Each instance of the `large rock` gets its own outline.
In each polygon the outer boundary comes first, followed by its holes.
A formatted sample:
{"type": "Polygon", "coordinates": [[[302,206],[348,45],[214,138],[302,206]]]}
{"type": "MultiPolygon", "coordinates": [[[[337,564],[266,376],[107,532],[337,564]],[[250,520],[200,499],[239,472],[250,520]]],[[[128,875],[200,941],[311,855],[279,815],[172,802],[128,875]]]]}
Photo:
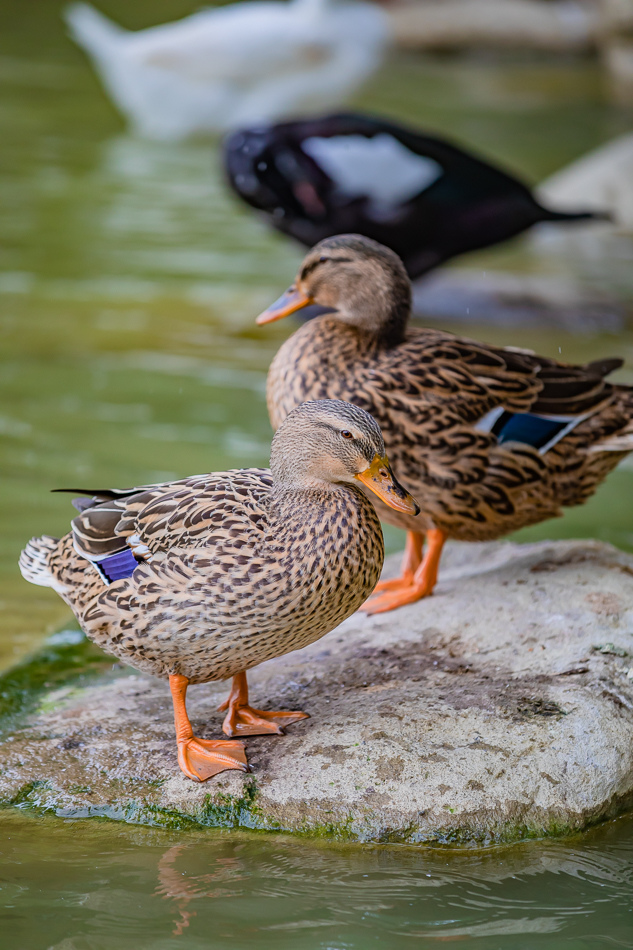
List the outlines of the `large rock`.
{"type": "MultiPolygon", "coordinates": [[[[603,224],[603,228],[614,228],[624,232],[633,233],[633,133],[628,133],[610,141],[581,157],[543,181],[538,188],[538,196],[545,204],[558,210],[576,210],[580,208],[609,213],[613,222],[603,224]]],[[[576,230],[582,227],[600,236],[599,225],[589,221],[586,225],[579,225],[576,230]]],[[[567,229],[567,234],[573,234],[573,229],[567,229]]],[[[566,229],[558,228],[561,232],[566,229]]]]}
{"type": "MultiPolygon", "coordinates": [[[[581,277],[574,272],[575,267],[564,268],[568,259],[557,259],[563,274],[521,274],[488,269],[483,272],[479,269],[462,267],[443,268],[415,282],[413,286],[413,307],[415,316],[424,322],[442,320],[474,326],[477,333],[482,324],[499,326],[505,330],[510,338],[510,328],[522,326],[529,327],[558,328],[573,334],[594,334],[598,332],[620,332],[633,318],[633,276],[628,280],[631,285],[628,296],[621,287],[619,296],[612,284],[607,290],[602,279],[595,287],[585,272],[581,277]]],[[[540,263],[538,245],[534,245],[536,261],[540,263]]],[[[543,241],[543,257],[548,249],[547,242],[543,241]]]]}
{"type": "MultiPolygon", "coordinates": [[[[579,829],[631,806],[633,793],[633,557],[597,541],[526,544],[449,545],[436,595],[428,600],[376,618],[356,615],[315,645],[255,669],[250,676],[252,699],[256,704],[305,709],[313,718],[291,727],[287,736],[248,739],[252,775],[225,773],[200,786],[188,780],[177,769],[170,700],[165,684],[124,670],[83,645],[49,647],[47,666],[34,662],[8,675],[0,686],[6,704],[5,729],[10,731],[0,748],[0,799],[75,816],[100,815],[146,823],[238,825],[378,841],[491,842],[579,829]],[[63,669],[73,650],[82,652],[69,679],[63,684],[63,669]]],[[[199,735],[218,736],[221,716],[213,708],[227,693],[223,684],[191,688],[190,711],[199,735]]],[[[389,559],[388,574],[397,571],[397,558],[389,559]]]]}
{"type": "Polygon", "coordinates": [[[554,269],[558,275],[565,275],[569,282],[583,295],[588,291],[597,299],[602,296],[616,304],[618,300],[630,314],[633,297],[633,134],[626,134],[609,142],[581,157],[539,184],[538,195],[547,206],[562,210],[584,208],[608,213],[612,220],[579,222],[572,226],[562,227],[554,223],[544,223],[531,231],[526,241],[530,261],[545,269],[554,269]]]}

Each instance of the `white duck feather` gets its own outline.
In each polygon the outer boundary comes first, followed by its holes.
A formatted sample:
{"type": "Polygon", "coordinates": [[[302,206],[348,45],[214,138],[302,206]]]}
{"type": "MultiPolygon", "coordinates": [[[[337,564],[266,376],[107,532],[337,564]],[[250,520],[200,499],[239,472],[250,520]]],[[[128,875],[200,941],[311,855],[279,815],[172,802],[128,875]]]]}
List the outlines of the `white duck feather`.
{"type": "Polygon", "coordinates": [[[196,133],[219,132],[238,126],[270,121],[331,108],[347,98],[379,66],[389,37],[388,19],[382,9],[364,0],[249,0],[216,8],[205,9],[179,21],[133,32],[122,29],[86,3],[74,3],[64,13],[74,39],[90,55],[107,91],[138,133],[154,139],[177,140],[196,133]]]}

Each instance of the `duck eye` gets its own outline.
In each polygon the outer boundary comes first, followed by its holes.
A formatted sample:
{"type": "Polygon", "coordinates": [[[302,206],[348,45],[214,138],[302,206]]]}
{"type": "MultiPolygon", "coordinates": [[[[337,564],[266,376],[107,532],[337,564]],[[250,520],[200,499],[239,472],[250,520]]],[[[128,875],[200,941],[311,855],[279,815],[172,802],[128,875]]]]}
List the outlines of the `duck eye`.
{"type": "Polygon", "coordinates": [[[345,439],[353,439],[353,435],[350,431],[346,430],[342,430],[340,434],[345,439]]]}
{"type": "Polygon", "coordinates": [[[319,263],[323,263],[328,261],[330,259],[325,256],[321,256],[319,259],[319,263]]]}

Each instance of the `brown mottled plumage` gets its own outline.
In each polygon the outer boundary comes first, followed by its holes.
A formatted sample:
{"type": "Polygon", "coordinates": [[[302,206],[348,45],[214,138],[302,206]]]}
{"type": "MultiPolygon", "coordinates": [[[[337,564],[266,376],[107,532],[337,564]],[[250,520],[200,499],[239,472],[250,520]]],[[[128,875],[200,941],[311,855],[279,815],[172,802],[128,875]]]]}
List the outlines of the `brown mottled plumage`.
{"type": "Polygon", "coordinates": [[[491,346],[435,329],[409,328],[411,287],[402,263],[393,252],[362,236],[343,235],[320,242],[305,258],[293,287],[258,319],[263,324],[314,303],[330,311],[306,323],[283,344],[270,367],[267,395],[271,421],[275,429],[298,402],[312,398],[338,398],[352,401],[372,414],[380,424],[396,475],[417,498],[423,510],[417,518],[390,511],[377,502],[380,518],[416,534],[409,537],[402,580],[377,587],[391,592],[370,599],[365,610],[385,610],[432,592],[442,545],[446,537],[469,541],[491,540],[561,513],[561,507],[582,504],[624,455],[633,449],[633,390],[606,382],[603,377],[622,364],[620,360],[606,360],[583,366],[572,366],[522,350],[491,346]],[[538,447],[516,437],[503,439],[492,431],[504,411],[520,423],[548,425],[554,415],[563,423],[556,438],[538,447]],[[422,560],[422,533],[427,535],[430,550],[422,560]]]}
{"type": "Polygon", "coordinates": [[[249,708],[244,672],[263,661],[309,644],[339,624],[362,604],[379,579],[384,554],[382,536],[376,513],[360,486],[361,481],[395,497],[393,502],[414,510],[413,500],[390,478],[380,429],[367,413],[340,401],[310,402],[291,413],[273,440],[270,472],[261,468],[222,472],[126,491],[96,492],[92,501],[80,501],[72,532],[59,540],[47,537],[33,539],[22,554],[20,567],[27,581],[53,587],[71,607],[87,635],[108,652],[144,672],[170,678],[175,707],[181,767],[192,778],[203,779],[225,767],[245,767],[241,743],[204,744],[183,726],[185,685],[236,677],[224,729],[230,735],[282,731],[280,726],[304,717],[302,713],[267,713],[249,708]],[[117,553],[131,561],[130,575],[108,583],[102,572],[117,553]]]}

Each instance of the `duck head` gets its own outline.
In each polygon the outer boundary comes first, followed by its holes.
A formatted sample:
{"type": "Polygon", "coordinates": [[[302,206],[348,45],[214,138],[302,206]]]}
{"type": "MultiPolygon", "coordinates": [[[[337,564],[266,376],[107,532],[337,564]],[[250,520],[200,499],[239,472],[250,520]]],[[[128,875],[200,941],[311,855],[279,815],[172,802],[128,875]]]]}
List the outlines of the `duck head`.
{"type": "Polygon", "coordinates": [[[323,240],[313,247],[303,261],[293,285],[256,319],[258,324],[268,323],[315,305],[321,314],[328,312],[337,319],[368,333],[387,345],[395,345],[402,340],[411,309],[411,285],[402,261],[392,250],[364,236],[351,234],[337,236],[323,240]]]}
{"type": "Polygon", "coordinates": [[[271,451],[270,467],[276,484],[283,489],[297,490],[339,485],[362,485],[394,510],[416,515],[421,511],[416,501],[397,481],[387,459],[381,430],[371,415],[360,408],[341,400],[316,400],[305,402],[290,412],[274,436],[271,451]]]}

